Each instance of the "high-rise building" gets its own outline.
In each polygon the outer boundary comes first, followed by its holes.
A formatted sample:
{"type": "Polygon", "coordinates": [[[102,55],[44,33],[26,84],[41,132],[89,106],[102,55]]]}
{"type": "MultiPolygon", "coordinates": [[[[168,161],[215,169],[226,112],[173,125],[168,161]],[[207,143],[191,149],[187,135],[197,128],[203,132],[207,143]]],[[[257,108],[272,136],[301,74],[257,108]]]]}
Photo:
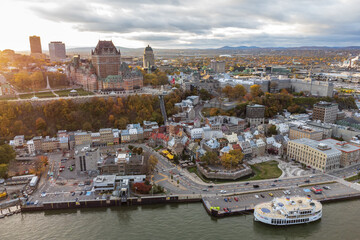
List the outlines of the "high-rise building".
{"type": "Polygon", "coordinates": [[[338,104],[321,101],[321,102],[314,104],[313,111],[313,117],[312,115],[313,120],[319,120],[326,123],[335,123],[338,111],[339,111],[338,106],[338,104]]]}
{"type": "Polygon", "coordinates": [[[99,41],[95,49],[91,51],[92,58],[92,62],[93,66],[95,69],[96,74],[99,79],[104,79],[110,75],[118,75],[121,62],[121,56],[120,52],[115,46],[112,41],[99,41]]]}
{"type": "Polygon", "coordinates": [[[49,43],[49,47],[50,61],[62,61],[66,59],[66,55],[65,44],[61,42],[57,41],[54,41],[49,43]]]}
{"type": "Polygon", "coordinates": [[[256,104],[252,105],[247,105],[246,108],[246,118],[247,120],[250,124],[250,126],[256,126],[262,124],[264,124],[265,120],[265,116],[264,118],[265,112],[265,106],[256,104]]]}
{"type": "Polygon", "coordinates": [[[31,54],[42,54],[42,51],[40,38],[41,37],[37,36],[33,35],[35,36],[30,36],[29,38],[30,44],[31,54]]]}
{"type": "Polygon", "coordinates": [[[210,68],[217,73],[224,73],[225,71],[225,61],[221,61],[211,60],[210,64],[210,68]]]}
{"type": "Polygon", "coordinates": [[[155,63],[154,54],[152,49],[149,45],[145,48],[143,58],[143,68],[147,69],[151,69],[154,65],[155,67],[155,63]]]}

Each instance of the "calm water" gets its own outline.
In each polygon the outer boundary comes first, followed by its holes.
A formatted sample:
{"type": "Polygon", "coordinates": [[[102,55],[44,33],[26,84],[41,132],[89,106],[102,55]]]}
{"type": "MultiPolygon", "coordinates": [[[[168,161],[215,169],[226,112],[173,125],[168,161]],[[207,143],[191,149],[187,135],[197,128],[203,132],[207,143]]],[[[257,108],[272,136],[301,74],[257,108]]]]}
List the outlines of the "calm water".
{"type": "Polygon", "coordinates": [[[206,212],[201,203],[187,204],[161,205],[136,207],[127,207],[107,209],[91,209],[65,212],[55,211],[20,214],[2,219],[0,219],[0,240],[15,239],[84,239],[88,240],[95,239],[99,240],[108,239],[192,239],[198,240],[203,239],[314,239],[319,240],[324,239],[328,240],[335,239],[360,239],[360,201],[349,201],[324,205],[323,217],[321,221],[305,225],[282,227],[272,227],[253,221],[252,215],[242,216],[237,216],[221,219],[212,219],[206,212]]]}

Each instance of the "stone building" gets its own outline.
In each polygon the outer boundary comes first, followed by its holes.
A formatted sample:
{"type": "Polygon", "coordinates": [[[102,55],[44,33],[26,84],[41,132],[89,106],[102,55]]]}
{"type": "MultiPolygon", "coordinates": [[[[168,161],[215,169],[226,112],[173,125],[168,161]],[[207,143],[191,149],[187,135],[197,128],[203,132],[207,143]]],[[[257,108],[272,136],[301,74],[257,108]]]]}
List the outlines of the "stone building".
{"type": "Polygon", "coordinates": [[[118,75],[119,73],[120,66],[121,62],[121,56],[120,52],[115,46],[112,41],[99,41],[95,49],[91,51],[92,63],[92,64],[95,69],[96,74],[99,79],[104,79],[110,75],[118,75]]]}
{"type": "Polygon", "coordinates": [[[303,138],[289,141],[287,147],[287,155],[288,157],[313,168],[325,172],[331,170],[336,169],[340,167],[341,151],[331,145],[324,143],[326,142],[312,140],[312,139],[303,138]]]}
{"type": "Polygon", "coordinates": [[[143,68],[146,69],[150,69],[155,66],[155,61],[154,54],[152,49],[149,45],[145,48],[143,58],[143,68]]]}
{"type": "Polygon", "coordinates": [[[246,118],[250,126],[255,126],[259,125],[264,124],[265,120],[265,106],[256,104],[252,105],[247,105],[246,108],[246,118]]]}

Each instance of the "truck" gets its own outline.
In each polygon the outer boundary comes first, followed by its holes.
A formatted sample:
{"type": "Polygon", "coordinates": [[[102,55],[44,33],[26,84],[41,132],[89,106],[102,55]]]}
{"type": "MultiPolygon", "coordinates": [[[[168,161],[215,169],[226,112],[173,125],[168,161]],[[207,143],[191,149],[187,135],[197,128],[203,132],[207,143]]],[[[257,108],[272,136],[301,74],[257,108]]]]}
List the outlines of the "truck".
{"type": "Polygon", "coordinates": [[[39,180],[38,176],[36,176],[32,177],[32,179],[30,181],[29,186],[33,188],[36,187],[36,186],[38,182],[38,178],[39,180]]]}

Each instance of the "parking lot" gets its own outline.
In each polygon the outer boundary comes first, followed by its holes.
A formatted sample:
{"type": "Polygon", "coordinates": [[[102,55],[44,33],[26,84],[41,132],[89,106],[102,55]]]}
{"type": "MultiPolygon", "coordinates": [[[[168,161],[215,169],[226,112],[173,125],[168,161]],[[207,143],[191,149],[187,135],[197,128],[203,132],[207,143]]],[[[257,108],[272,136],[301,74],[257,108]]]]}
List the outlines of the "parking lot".
{"type": "Polygon", "coordinates": [[[220,207],[220,212],[224,211],[224,208],[228,209],[233,212],[246,210],[253,209],[255,205],[264,202],[271,201],[274,197],[291,196],[305,196],[310,195],[312,199],[321,200],[342,197],[344,197],[355,194],[360,194],[359,191],[340,183],[333,183],[329,184],[321,184],[316,186],[322,189],[322,194],[316,194],[311,191],[312,186],[302,187],[296,187],[273,190],[260,191],[253,191],[252,193],[240,194],[227,194],[216,196],[208,196],[203,198],[204,202],[208,202],[208,205],[212,207],[220,207]],[[283,192],[287,190],[291,193],[288,195],[283,192]],[[325,188],[329,187],[330,189],[324,189],[324,185],[325,188]]]}

